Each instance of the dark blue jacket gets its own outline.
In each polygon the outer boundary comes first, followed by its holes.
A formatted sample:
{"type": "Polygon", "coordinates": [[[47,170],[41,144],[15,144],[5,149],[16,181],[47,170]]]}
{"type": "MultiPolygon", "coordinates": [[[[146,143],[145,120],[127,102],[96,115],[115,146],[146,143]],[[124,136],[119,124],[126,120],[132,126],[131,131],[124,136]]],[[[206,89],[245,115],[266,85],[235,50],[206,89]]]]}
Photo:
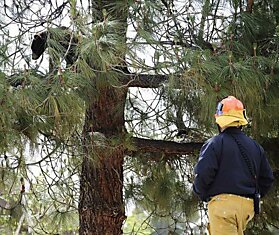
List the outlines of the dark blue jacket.
{"type": "Polygon", "coordinates": [[[256,185],[255,180],[250,172],[248,167],[240,152],[239,147],[232,135],[237,139],[243,148],[257,174],[261,196],[264,196],[270,188],[274,179],[272,171],[264,152],[263,148],[253,140],[242,132],[241,129],[234,127],[230,127],[216,136],[207,141],[203,146],[201,150],[198,162],[194,169],[195,177],[193,188],[195,193],[199,196],[201,200],[206,201],[211,197],[223,193],[227,193],[245,196],[250,196],[254,195],[256,185]]]}

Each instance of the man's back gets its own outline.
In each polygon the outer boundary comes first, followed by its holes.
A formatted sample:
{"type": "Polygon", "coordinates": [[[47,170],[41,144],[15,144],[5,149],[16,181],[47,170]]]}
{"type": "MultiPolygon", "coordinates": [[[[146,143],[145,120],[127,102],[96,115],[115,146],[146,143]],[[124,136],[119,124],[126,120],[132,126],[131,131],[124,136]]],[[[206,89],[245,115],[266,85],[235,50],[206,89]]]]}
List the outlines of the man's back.
{"type": "Polygon", "coordinates": [[[258,212],[259,198],[259,190],[262,197],[264,196],[270,188],[274,179],[271,168],[261,146],[242,132],[240,128],[248,124],[244,107],[241,101],[232,96],[228,96],[218,103],[215,115],[216,122],[219,131],[219,135],[212,138],[202,147],[199,159],[195,169],[195,177],[193,189],[203,201],[208,201],[209,231],[211,235],[242,235],[248,223],[254,216],[254,212],[258,212]]]}
{"type": "Polygon", "coordinates": [[[255,180],[251,174],[245,160],[240,152],[240,148],[234,138],[236,138],[246,153],[260,181],[260,187],[262,196],[265,195],[272,183],[268,183],[262,182],[262,178],[268,178],[272,177],[272,173],[266,160],[263,149],[253,140],[244,134],[239,128],[232,127],[225,130],[225,131],[214,137],[201,149],[200,160],[196,167],[195,172],[198,176],[196,179],[197,188],[198,190],[201,186],[204,193],[203,197],[207,198],[222,193],[229,193],[239,195],[244,195],[248,197],[253,197],[255,190],[255,180]],[[206,178],[202,181],[208,184],[199,183],[199,176],[206,178]]]}

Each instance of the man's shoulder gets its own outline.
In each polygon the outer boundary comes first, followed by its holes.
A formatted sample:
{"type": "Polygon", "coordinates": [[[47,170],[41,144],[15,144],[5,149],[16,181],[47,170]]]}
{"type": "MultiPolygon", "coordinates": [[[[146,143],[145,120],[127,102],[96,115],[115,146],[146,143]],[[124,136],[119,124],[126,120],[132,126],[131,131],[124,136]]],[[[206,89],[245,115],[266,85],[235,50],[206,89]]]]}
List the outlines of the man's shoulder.
{"type": "Polygon", "coordinates": [[[210,142],[215,143],[223,140],[224,138],[224,134],[222,133],[219,134],[214,136],[209,139],[210,142]]]}
{"type": "Polygon", "coordinates": [[[252,144],[256,147],[260,149],[262,151],[264,151],[262,146],[260,145],[262,144],[260,144],[252,137],[248,135],[244,132],[241,133],[242,137],[244,137],[244,139],[252,144]]]}
{"type": "Polygon", "coordinates": [[[257,149],[261,154],[264,154],[264,150],[263,148],[255,139],[244,132],[241,132],[240,135],[240,139],[244,146],[248,146],[253,149],[257,149]]]}
{"type": "Polygon", "coordinates": [[[218,145],[222,142],[223,136],[219,134],[217,135],[216,135],[207,140],[204,144],[204,146],[209,145],[213,145],[213,146],[217,144],[218,145]]]}

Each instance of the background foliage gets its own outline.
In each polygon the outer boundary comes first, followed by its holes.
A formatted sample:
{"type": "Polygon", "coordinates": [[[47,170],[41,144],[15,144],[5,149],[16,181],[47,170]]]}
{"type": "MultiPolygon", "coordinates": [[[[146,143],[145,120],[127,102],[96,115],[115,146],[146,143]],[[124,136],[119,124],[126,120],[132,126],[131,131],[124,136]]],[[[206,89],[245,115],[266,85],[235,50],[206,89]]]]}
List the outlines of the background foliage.
{"type": "MultiPolygon", "coordinates": [[[[185,142],[202,142],[217,132],[213,118],[216,103],[226,95],[235,95],[244,102],[250,122],[246,132],[262,143],[267,152],[277,179],[279,162],[276,157],[278,151],[279,115],[277,110],[279,102],[279,68],[278,61],[279,39],[279,2],[258,0],[252,1],[233,0],[174,1],[168,0],[154,1],[150,0],[132,1],[127,0],[107,1],[109,11],[96,11],[95,1],[76,0],[58,1],[29,0],[25,1],[4,1],[0,4],[0,179],[0,234],[28,234],[77,234],[78,222],[77,212],[82,141],[82,129],[86,104],[93,98],[100,95],[103,86],[122,87],[118,80],[124,76],[145,74],[165,77],[160,86],[145,88],[131,87],[127,96],[125,117],[127,130],[130,136],[185,142]],[[37,61],[31,60],[30,42],[36,33],[47,29],[53,31],[53,37],[48,39],[48,51],[37,61]],[[68,52],[61,46],[64,36],[60,26],[68,27],[72,37],[78,38],[74,64],[65,66],[65,57],[68,52]],[[118,19],[111,18],[111,11],[118,12],[119,19],[127,7],[129,11],[127,36],[124,41],[118,31],[122,26],[118,19]]],[[[125,200],[128,208],[136,207],[127,219],[124,229],[125,234],[202,234],[205,228],[206,214],[205,205],[199,203],[191,191],[192,169],[198,153],[191,155],[175,155],[165,158],[164,154],[137,153],[131,156],[127,154],[125,165],[125,200]]],[[[264,212],[250,227],[246,234],[276,234],[279,225],[278,216],[278,184],[276,180],[273,190],[265,199],[264,212]]]]}

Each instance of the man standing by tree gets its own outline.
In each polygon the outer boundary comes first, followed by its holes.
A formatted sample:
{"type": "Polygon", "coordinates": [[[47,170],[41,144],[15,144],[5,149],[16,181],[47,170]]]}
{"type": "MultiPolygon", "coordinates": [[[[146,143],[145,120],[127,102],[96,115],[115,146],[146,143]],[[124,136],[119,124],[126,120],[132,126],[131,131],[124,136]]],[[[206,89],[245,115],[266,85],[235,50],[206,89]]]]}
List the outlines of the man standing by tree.
{"type": "Polygon", "coordinates": [[[218,104],[215,116],[218,127],[220,133],[206,142],[201,150],[199,160],[195,168],[195,173],[194,190],[203,201],[208,201],[209,225],[209,231],[211,235],[241,235],[245,229],[247,224],[253,217],[254,213],[258,213],[259,199],[267,193],[271,186],[274,179],[273,174],[262,147],[257,143],[241,131],[241,127],[248,124],[245,114],[245,110],[241,101],[230,95],[218,104]]]}

